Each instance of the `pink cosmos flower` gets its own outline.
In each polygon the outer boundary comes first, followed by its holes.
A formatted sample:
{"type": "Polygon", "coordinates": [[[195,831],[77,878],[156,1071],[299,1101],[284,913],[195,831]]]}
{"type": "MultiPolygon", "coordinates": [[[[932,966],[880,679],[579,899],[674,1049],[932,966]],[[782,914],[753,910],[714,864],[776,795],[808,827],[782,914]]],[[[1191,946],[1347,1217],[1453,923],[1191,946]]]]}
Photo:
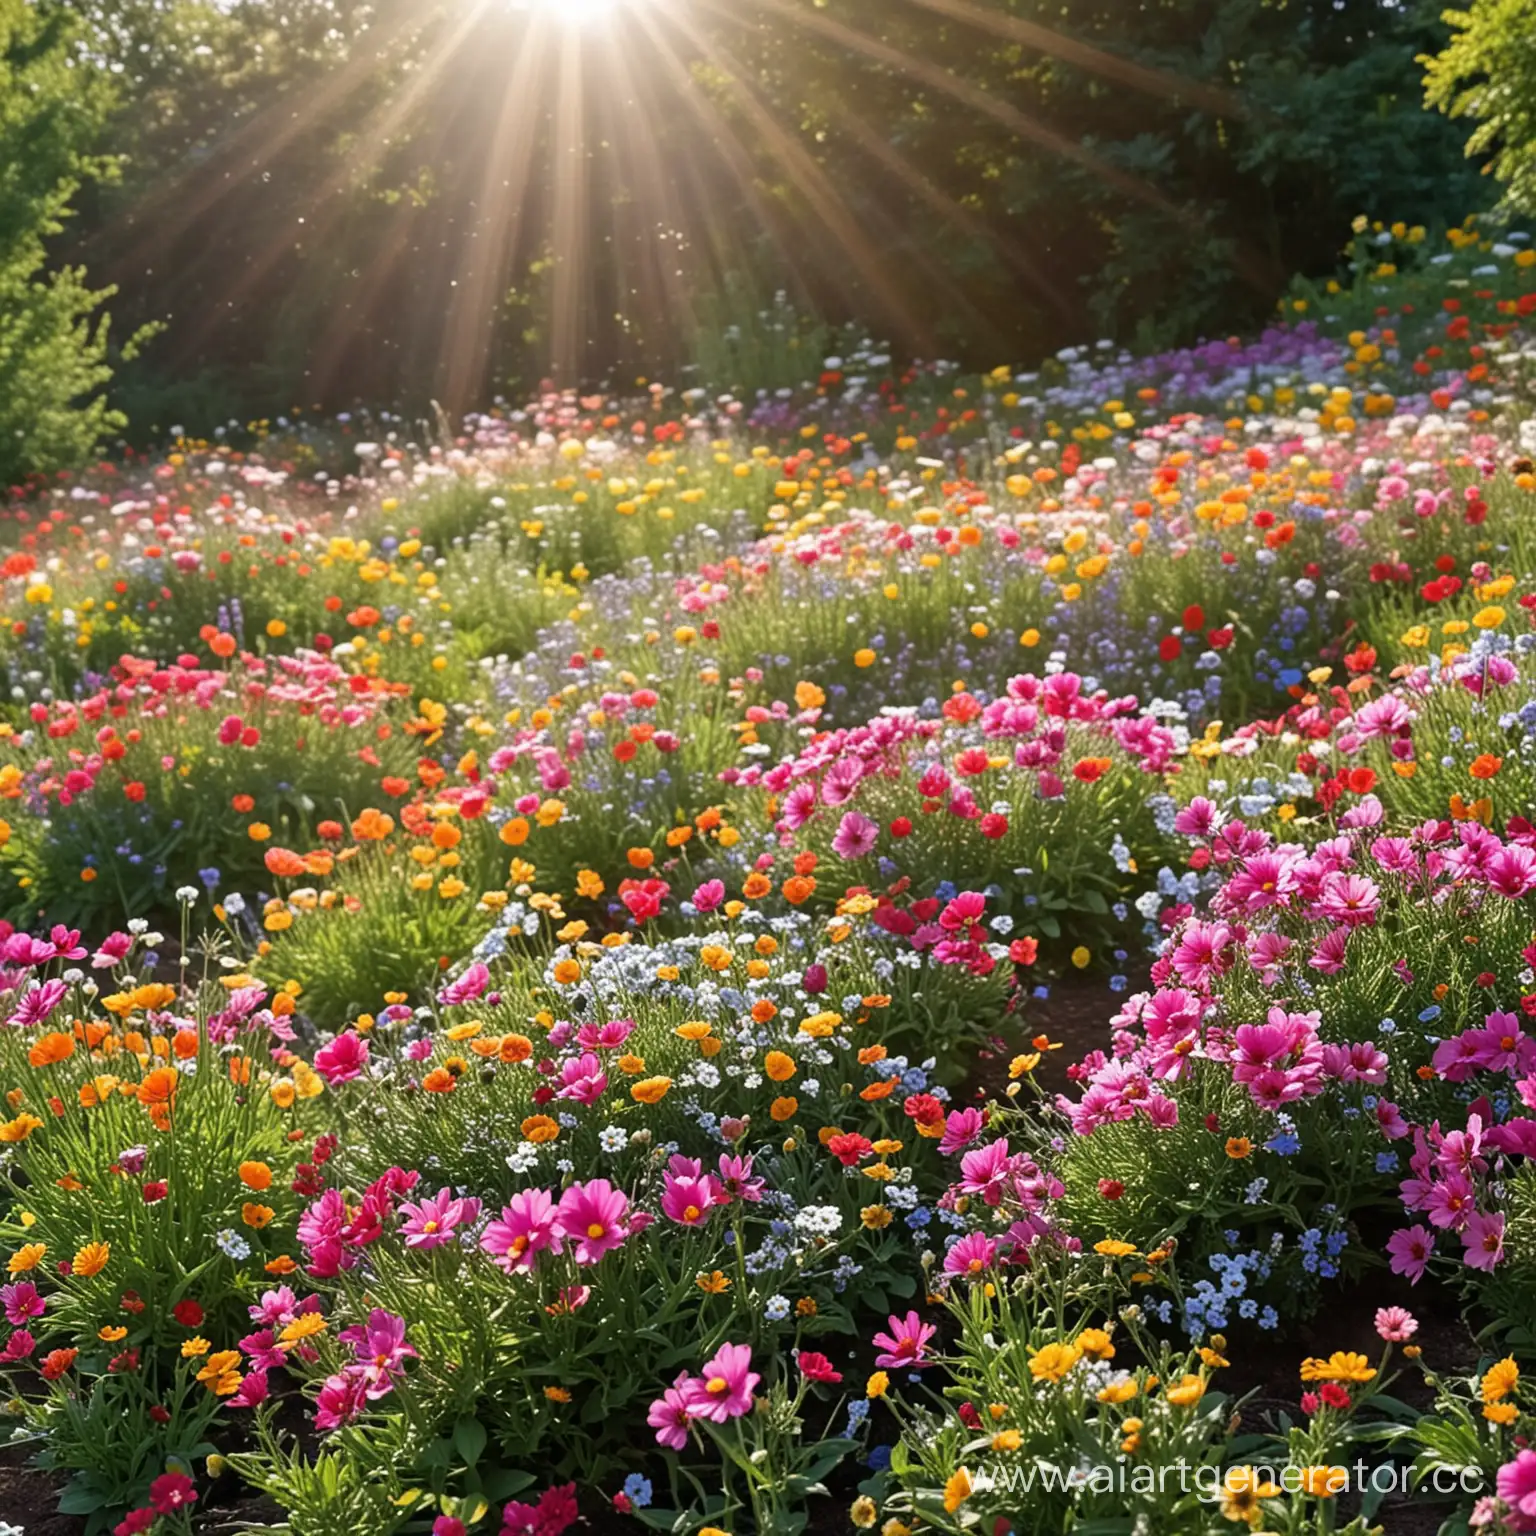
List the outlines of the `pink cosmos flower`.
{"type": "Polygon", "coordinates": [[[482,1206],[478,1198],[455,1198],[446,1186],[435,1196],[425,1198],[418,1202],[401,1204],[399,1215],[404,1219],[400,1229],[408,1249],[431,1249],[450,1243],[459,1225],[472,1225],[478,1217],[482,1206]]]}
{"type": "Polygon", "coordinates": [[[1386,1244],[1392,1272],[1406,1276],[1412,1284],[1417,1284],[1425,1272],[1430,1258],[1435,1250],[1435,1237],[1431,1230],[1420,1224],[1395,1232],[1386,1244]]]}
{"type": "Polygon", "coordinates": [[[1379,1337],[1388,1342],[1400,1343],[1409,1340],[1418,1330],[1418,1320],[1409,1312],[1398,1305],[1376,1310],[1374,1324],[1379,1337]]]}
{"type": "Polygon", "coordinates": [[[335,1374],[327,1379],[322,1386],[316,1400],[315,1427],[322,1431],[338,1428],[356,1418],[367,1404],[366,1383],[360,1371],[354,1371],[335,1374]]]}
{"type": "Polygon", "coordinates": [[[856,811],[849,811],[842,817],[832,842],[833,851],[846,861],[852,861],[866,856],[873,851],[879,836],[879,826],[856,811]]]}
{"type": "Polygon", "coordinates": [[[330,1086],[358,1078],[369,1060],[370,1050],[368,1042],[354,1032],[346,1031],[316,1052],[313,1062],[314,1068],[330,1086]]]}
{"type": "Polygon", "coordinates": [[[760,1380],[759,1374],[751,1371],[751,1353],[749,1345],[725,1343],[704,1366],[700,1377],[691,1379],[685,1389],[691,1416],[719,1423],[742,1416],[752,1410],[753,1390],[760,1380]]]}
{"type": "Polygon", "coordinates": [[[339,1339],[353,1348],[369,1400],[386,1396],[394,1388],[394,1375],[400,1372],[406,1359],[417,1358],[417,1352],[405,1339],[405,1319],[375,1307],[370,1313],[366,1324],[356,1325],[340,1332],[339,1339]]]}
{"type": "Polygon", "coordinates": [[[608,1079],[599,1057],[594,1052],[585,1052],[578,1057],[566,1060],[561,1067],[562,1088],[558,1090],[557,1097],[590,1105],[600,1098],[607,1087],[608,1079]]]}
{"type": "Polygon", "coordinates": [[[911,1368],[920,1369],[931,1363],[923,1358],[928,1341],[937,1333],[936,1326],[924,1322],[916,1311],[912,1310],[903,1318],[893,1315],[888,1316],[889,1333],[878,1333],[873,1336],[873,1343],[883,1351],[876,1356],[876,1364],[882,1367],[911,1368]]]}
{"type": "Polygon", "coordinates": [[[694,1416],[689,1401],[687,1390],[692,1381],[685,1370],[675,1380],[673,1386],[665,1390],[660,1398],[654,1401],[648,1411],[647,1424],[655,1430],[658,1444],[679,1452],[687,1445],[689,1427],[694,1416]]]}
{"type": "Polygon", "coordinates": [[[980,1134],[986,1123],[985,1117],[981,1110],[973,1107],[952,1112],[947,1116],[945,1132],[939,1143],[939,1150],[942,1155],[950,1156],[967,1146],[980,1134]]]}
{"type": "Polygon", "coordinates": [[[604,1179],[594,1179],[584,1184],[573,1184],[563,1192],[556,1213],[556,1228],[560,1235],[573,1243],[574,1256],[579,1265],[596,1264],[609,1251],[622,1245],[628,1235],[625,1221],[629,1204],[627,1196],[604,1179]]]}
{"type": "Polygon", "coordinates": [[[950,1247],[944,1259],[944,1272],[950,1275],[977,1278],[995,1265],[997,1251],[997,1242],[982,1232],[971,1232],[950,1247]]]}
{"type": "Polygon", "coordinates": [[[1476,1212],[1469,1218],[1461,1234],[1465,1249],[1464,1260],[1469,1267],[1490,1272],[1504,1257],[1503,1243],[1506,1217],[1501,1213],[1486,1213],[1476,1212]]]}
{"type": "Polygon", "coordinates": [[[47,1302],[31,1281],[22,1281],[0,1287],[0,1303],[3,1307],[6,1319],[14,1327],[20,1327],[32,1318],[41,1317],[46,1312],[47,1302]]]}
{"type": "Polygon", "coordinates": [[[675,1177],[670,1171],[664,1174],[664,1187],[661,1203],[662,1213],[671,1220],[682,1225],[699,1226],[708,1221],[710,1212],[715,1205],[730,1203],[722,1185],[711,1174],[700,1177],[675,1177]]]}
{"type": "Polygon", "coordinates": [[[1498,1496],[1510,1512],[1506,1520],[1512,1530],[1521,1534],[1536,1532],[1536,1450],[1524,1449],[1513,1460],[1499,1469],[1496,1485],[1498,1496]]]}
{"type": "Polygon", "coordinates": [[[490,1221],[481,1237],[480,1246],[505,1273],[512,1274],[531,1270],[542,1250],[557,1254],[563,1250],[564,1238],[558,1230],[554,1200],[549,1190],[536,1188],[519,1191],[503,1209],[500,1218],[490,1221]]]}
{"type": "Polygon", "coordinates": [[[718,1160],[719,1181],[726,1201],[737,1199],[750,1203],[761,1202],[766,1180],[753,1174],[753,1155],[721,1154],[718,1160]]]}
{"type": "Polygon", "coordinates": [[[1317,909],[1324,918],[1348,928],[1373,924],[1379,907],[1380,891],[1375,882],[1364,876],[1334,872],[1325,877],[1317,909]]]}

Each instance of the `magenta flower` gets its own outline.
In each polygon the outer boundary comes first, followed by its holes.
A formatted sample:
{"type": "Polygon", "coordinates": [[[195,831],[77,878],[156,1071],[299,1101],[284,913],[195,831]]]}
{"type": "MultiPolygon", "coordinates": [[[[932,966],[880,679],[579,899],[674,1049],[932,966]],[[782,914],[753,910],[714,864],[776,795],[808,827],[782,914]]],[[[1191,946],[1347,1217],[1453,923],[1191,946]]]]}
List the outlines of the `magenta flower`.
{"type": "Polygon", "coordinates": [[[370,1050],[367,1041],[353,1032],[349,1031],[340,1035],[316,1052],[313,1062],[314,1068],[330,1086],[358,1078],[369,1060],[370,1050]]]}
{"type": "Polygon", "coordinates": [[[655,1430],[658,1443],[672,1450],[682,1450],[688,1442],[688,1430],[693,1418],[687,1392],[691,1380],[686,1370],[677,1377],[672,1387],[665,1390],[661,1397],[652,1403],[648,1411],[647,1424],[655,1430]]]}
{"type": "Polygon", "coordinates": [[[704,1366],[700,1377],[691,1379],[683,1389],[692,1416],[720,1424],[750,1412],[753,1405],[753,1390],[760,1380],[759,1374],[750,1370],[751,1354],[749,1345],[726,1343],[704,1366]]]}
{"type": "Polygon", "coordinates": [[[33,1318],[40,1317],[46,1312],[47,1302],[30,1280],[0,1286],[0,1303],[3,1307],[6,1319],[14,1327],[20,1327],[33,1318]]]}
{"type": "Polygon", "coordinates": [[[401,1204],[400,1215],[404,1218],[400,1230],[409,1249],[432,1249],[451,1242],[459,1225],[471,1225],[479,1217],[481,1202],[476,1198],[455,1198],[446,1186],[435,1196],[427,1197],[418,1202],[401,1204]]]}
{"type": "Polygon", "coordinates": [[[322,1431],[338,1428],[356,1418],[366,1406],[366,1383],[361,1372],[354,1370],[330,1376],[322,1386],[316,1400],[315,1427],[322,1431]]]}
{"type": "Polygon", "coordinates": [[[876,1333],[871,1341],[883,1351],[876,1356],[876,1365],[883,1367],[922,1369],[932,1363],[923,1359],[927,1344],[937,1331],[936,1326],[924,1322],[916,1310],[911,1310],[903,1319],[891,1314],[888,1318],[890,1333],[876,1333]]]}
{"type": "Polygon", "coordinates": [[[583,1265],[595,1264],[609,1251],[622,1245],[628,1234],[626,1223],[628,1200],[623,1191],[614,1189],[607,1180],[595,1179],[584,1184],[573,1184],[563,1192],[556,1213],[556,1228],[561,1236],[573,1242],[576,1262],[583,1265]]]}
{"type": "Polygon", "coordinates": [[[577,1101],[585,1105],[592,1105],[606,1090],[608,1079],[599,1057],[594,1052],[584,1052],[580,1057],[566,1060],[562,1065],[561,1072],[562,1087],[557,1094],[559,1098],[577,1101]]]}
{"type": "Polygon", "coordinates": [[[832,849],[844,860],[851,861],[867,856],[874,848],[878,840],[879,828],[877,824],[855,811],[848,811],[842,818],[832,841],[832,849]]]}
{"type": "Polygon", "coordinates": [[[726,889],[723,882],[718,879],[711,879],[700,884],[693,893],[692,902],[696,911],[701,914],[706,914],[718,908],[725,899],[726,889]]]}
{"type": "Polygon", "coordinates": [[[945,1257],[943,1268],[946,1274],[976,1279],[994,1266],[997,1252],[997,1243],[982,1232],[971,1232],[950,1247],[945,1257]]]}
{"type": "Polygon", "coordinates": [[[1513,1531],[1521,1533],[1536,1532],[1536,1450],[1524,1449],[1509,1463],[1499,1469],[1496,1485],[1498,1496],[1510,1511],[1507,1522],[1513,1531]]]}
{"type": "Polygon", "coordinates": [[[730,1203],[722,1185],[711,1174],[700,1177],[677,1177],[668,1171],[664,1176],[664,1189],[661,1201],[662,1213],[671,1220],[683,1225],[694,1226],[702,1225],[708,1220],[711,1209],[716,1205],[730,1203]]]}
{"type": "Polygon", "coordinates": [[[1504,1257],[1503,1243],[1506,1217],[1501,1213],[1485,1213],[1477,1212],[1470,1217],[1460,1234],[1466,1251],[1464,1256],[1467,1266],[1490,1272],[1504,1257]]]}
{"type": "Polygon", "coordinates": [[[942,1155],[949,1156],[963,1149],[976,1139],[986,1125],[986,1118],[980,1109],[969,1107],[965,1109],[951,1112],[947,1117],[945,1132],[939,1143],[939,1150],[942,1155]]]}
{"type": "Polygon", "coordinates": [[[555,1205],[550,1191],[538,1188],[519,1191],[503,1209],[500,1218],[490,1221],[481,1238],[481,1247],[503,1271],[509,1274],[531,1270],[540,1252],[547,1250],[557,1255],[563,1250],[564,1238],[557,1229],[555,1205]]]}
{"type": "Polygon", "coordinates": [[[1435,1236],[1429,1229],[1421,1224],[1395,1232],[1386,1244],[1391,1271],[1405,1276],[1415,1285],[1425,1272],[1429,1260],[1435,1250],[1435,1236]]]}
{"type": "Polygon", "coordinates": [[[394,1374],[400,1372],[406,1359],[417,1357],[417,1351],[405,1340],[406,1320],[382,1309],[373,1308],[365,1325],[355,1325],[341,1332],[339,1340],[353,1347],[366,1387],[366,1396],[371,1400],[387,1395],[394,1387],[394,1374]]]}
{"type": "Polygon", "coordinates": [[[513,1500],[504,1507],[501,1536],[559,1536],[578,1519],[578,1512],[574,1483],[547,1488],[534,1506],[513,1500]]]}

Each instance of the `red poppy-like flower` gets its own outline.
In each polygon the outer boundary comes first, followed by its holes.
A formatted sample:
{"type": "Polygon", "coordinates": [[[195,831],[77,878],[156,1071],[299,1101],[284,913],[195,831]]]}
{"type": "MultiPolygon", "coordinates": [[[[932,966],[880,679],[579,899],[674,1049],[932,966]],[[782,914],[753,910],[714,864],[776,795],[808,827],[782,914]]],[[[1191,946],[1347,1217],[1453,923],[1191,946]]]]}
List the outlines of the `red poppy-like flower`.
{"type": "Polygon", "coordinates": [[[184,1327],[197,1328],[203,1323],[205,1316],[204,1310],[195,1299],[186,1298],[176,1303],[173,1309],[175,1320],[184,1327]]]}

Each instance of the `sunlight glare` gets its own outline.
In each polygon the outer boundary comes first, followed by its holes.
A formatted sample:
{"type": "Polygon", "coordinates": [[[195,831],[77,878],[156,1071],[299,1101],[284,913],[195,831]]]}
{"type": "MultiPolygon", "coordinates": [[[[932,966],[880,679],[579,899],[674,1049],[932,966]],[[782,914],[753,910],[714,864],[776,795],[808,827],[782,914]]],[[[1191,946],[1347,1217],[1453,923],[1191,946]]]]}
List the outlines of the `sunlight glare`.
{"type": "Polygon", "coordinates": [[[625,0],[523,0],[520,7],[568,25],[585,27],[596,25],[613,16],[625,0]]]}

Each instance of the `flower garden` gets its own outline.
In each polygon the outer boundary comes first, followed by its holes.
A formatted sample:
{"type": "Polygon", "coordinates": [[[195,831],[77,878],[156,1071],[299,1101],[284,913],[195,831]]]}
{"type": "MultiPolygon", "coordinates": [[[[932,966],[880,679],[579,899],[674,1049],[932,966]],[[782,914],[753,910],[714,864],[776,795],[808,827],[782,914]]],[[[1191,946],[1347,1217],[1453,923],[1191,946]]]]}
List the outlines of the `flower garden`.
{"type": "Polygon", "coordinates": [[[802,388],[741,399],[653,385],[623,396],[552,393],[437,434],[388,416],[285,422],[18,488],[0,510],[7,698],[0,727],[3,1422],[13,1460],[77,1532],[556,1536],[569,1527],[792,1536],[803,1530],[1115,1533],[1536,1532],[1536,247],[1518,230],[1469,223],[1445,236],[1360,222],[1341,281],[1292,287],[1271,330],[1151,357],[1090,345],[1033,373],[894,366],[873,342],[813,362],[802,388]]]}

